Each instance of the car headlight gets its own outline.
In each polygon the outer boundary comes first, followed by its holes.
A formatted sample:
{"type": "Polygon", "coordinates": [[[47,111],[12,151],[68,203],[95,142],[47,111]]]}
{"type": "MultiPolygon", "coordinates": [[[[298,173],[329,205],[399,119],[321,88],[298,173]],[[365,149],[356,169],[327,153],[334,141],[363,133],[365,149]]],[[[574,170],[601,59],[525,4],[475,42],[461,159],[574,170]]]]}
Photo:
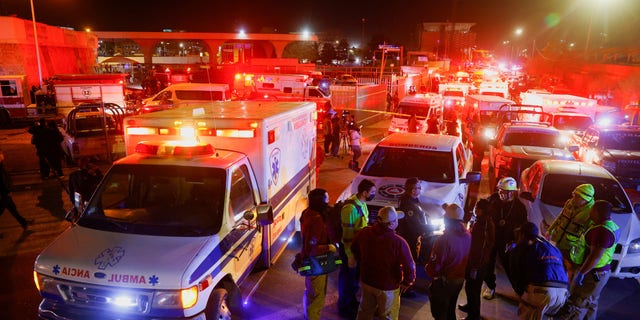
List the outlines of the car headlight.
{"type": "Polygon", "coordinates": [[[483,132],[483,136],[486,138],[490,139],[494,137],[495,137],[495,129],[493,128],[484,128],[483,132]]]}
{"type": "Polygon", "coordinates": [[[192,307],[196,304],[198,297],[198,290],[197,285],[189,288],[181,290],[161,291],[157,291],[154,298],[153,305],[154,308],[179,308],[186,309],[192,307]]]}
{"type": "Polygon", "coordinates": [[[607,160],[602,160],[601,165],[604,168],[610,172],[612,172],[613,173],[616,169],[616,163],[615,161],[607,160]]]}
{"type": "Polygon", "coordinates": [[[640,253],[640,238],[639,238],[632,240],[628,248],[627,253],[629,254],[640,253]]]}

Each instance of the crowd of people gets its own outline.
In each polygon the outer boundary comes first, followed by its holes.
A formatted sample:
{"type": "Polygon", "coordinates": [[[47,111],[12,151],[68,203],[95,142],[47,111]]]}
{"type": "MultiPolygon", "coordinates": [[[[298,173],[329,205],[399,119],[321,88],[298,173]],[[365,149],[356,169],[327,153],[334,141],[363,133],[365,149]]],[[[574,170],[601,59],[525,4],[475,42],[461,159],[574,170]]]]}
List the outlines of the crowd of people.
{"type": "MultiPolygon", "coordinates": [[[[517,316],[521,319],[596,319],[599,296],[610,275],[613,251],[621,230],[611,219],[612,204],[603,200],[596,200],[593,186],[588,184],[578,185],[563,207],[562,212],[544,234],[540,234],[538,226],[527,220],[527,212],[519,198],[516,180],[508,176],[498,182],[495,194],[476,200],[471,217],[457,204],[443,204],[444,232],[437,236],[428,222],[429,213],[424,211],[420,202],[421,181],[417,178],[407,179],[397,207],[381,207],[373,223],[367,203],[377,192],[374,182],[366,179],[359,183],[357,191],[339,208],[341,236],[338,240],[331,238],[329,194],[323,189],[315,189],[309,193],[309,208],[304,211],[301,219],[302,255],[307,257],[330,251],[339,253],[343,262],[338,275],[338,312],[345,319],[398,319],[401,299],[407,297],[416,279],[416,266],[423,266],[426,274],[431,312],[434,319],[456,319],[456,308],[468,314],[465,319],[482,319],[481,300],[496,298],[496,264],[501,265],[518,300],[517,316]],[[458,296],[464,287],[467,299],[465,304],[458,304],[458,296]]],[[[305,319],[321,319],[327,288],[327,274],[305,278],[305,319]]]]}

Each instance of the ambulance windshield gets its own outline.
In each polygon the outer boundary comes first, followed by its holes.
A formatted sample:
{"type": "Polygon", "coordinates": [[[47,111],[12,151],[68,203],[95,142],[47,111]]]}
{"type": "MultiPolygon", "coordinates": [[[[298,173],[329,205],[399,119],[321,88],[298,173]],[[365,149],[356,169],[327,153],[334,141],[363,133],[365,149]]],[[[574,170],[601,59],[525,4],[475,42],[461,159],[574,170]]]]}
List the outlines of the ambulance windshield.
{"type": "Polygon", "coordinates": [[[216,234],[221,227],[223,216],[223,206],[225,191],[225,170],[215,168],[154,165],[133,165],[115,165],[106,176],[85,212],[78,222],[81,226],[113,232],[169,236],[200,236],[216,234]]]}

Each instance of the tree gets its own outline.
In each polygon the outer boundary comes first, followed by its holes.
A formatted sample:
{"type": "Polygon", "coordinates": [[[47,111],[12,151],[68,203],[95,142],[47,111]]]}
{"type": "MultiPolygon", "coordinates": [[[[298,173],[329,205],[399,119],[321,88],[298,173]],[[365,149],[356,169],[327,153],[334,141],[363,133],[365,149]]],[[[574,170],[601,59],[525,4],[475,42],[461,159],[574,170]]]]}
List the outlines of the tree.
{"type": "Polygon", "coordinates": [[[331,64],[334,62],[332,61],[336,59],[336,51],[334,46],[333,43],[329,42],[325,42],[322,46],[321,52],[320,54],[320,58],[323,64],[331,64]]]}
{"type": "Polygon", "coordinates": [[[343,62],[347,62],[349,58],[349,44],[347,40],[345,39],[341,39],[338,43],[336,50],[336,59],[343,62]]]}

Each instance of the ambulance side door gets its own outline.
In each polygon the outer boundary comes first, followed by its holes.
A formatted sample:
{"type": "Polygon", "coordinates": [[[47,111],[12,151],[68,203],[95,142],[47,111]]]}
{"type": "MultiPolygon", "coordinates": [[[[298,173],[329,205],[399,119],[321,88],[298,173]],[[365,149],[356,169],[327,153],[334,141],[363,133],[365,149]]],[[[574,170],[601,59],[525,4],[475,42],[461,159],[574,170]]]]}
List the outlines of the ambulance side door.
{"type": "Polygon", "coordinates": [[[261,251],[262,235],[255,218],[251,220],[246,219],[246,212],[256,212],[256,207],[259,202],[257,186],[255,180],[251,167],[246,159],[244,159],[231,167],[229,171],[228,187],[229,193],[229,197],[227,201],[227,211],[233,227],[231,234],[235,242],[234,248],[230,253],[234,258],[233,278],[238,280],[260,255],[261,251]]]}

